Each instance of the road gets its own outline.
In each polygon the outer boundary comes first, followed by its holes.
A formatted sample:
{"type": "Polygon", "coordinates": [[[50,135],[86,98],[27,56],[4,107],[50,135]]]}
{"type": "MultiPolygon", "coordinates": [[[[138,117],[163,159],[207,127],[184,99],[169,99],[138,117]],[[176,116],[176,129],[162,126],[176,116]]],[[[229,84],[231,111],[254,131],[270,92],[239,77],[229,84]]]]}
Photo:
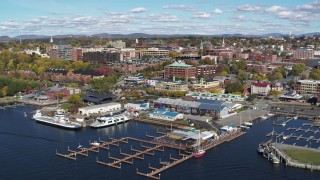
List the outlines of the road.
{"type": "Polygon", "coordinates": [[[224,126],[239,125],[240,123],[240,116],[241,118],[241,123],[251,121],[258,118],[258,117],[266,114],[270,111],[268,109],[269,105],[268,101],[264,100],[258,100],[254,106],[255,107],[257,107],[257,109],[249,109],[235,115],[226,118],[220,119],[222,120],[217,121],[217,124],[224,126]]]}

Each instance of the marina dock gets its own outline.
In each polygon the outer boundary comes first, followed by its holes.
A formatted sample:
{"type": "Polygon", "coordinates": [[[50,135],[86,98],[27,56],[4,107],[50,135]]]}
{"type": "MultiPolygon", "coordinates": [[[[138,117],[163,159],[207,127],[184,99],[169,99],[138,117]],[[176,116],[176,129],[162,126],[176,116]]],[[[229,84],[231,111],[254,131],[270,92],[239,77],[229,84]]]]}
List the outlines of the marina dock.
{"type": "MultiPolygon", "coordinates": [[[[320,138],[316,138],[313,136],[305,137],[301,135],[297,136],[298,135],[293,135],[293,133],[289,135],[285,135],[284,132],[278,133],[277,133],[273,131],[271,132],[266,135],[267,137],[274,136],[278,138],[282,137],[284,139],[295,138],[296,140],[303,139],[307,141],[311,141],[312,140],[317,142],[315,143],[319,143],[320,142],[320,138]]],[[[311,130],[307,130],[307,131],[302,129],[300,128],[289,128],[286,130],[291,129],[289,130],[294,129],[297,131],[303,130],[303,131],[308,132],[308,131],[315,132],[311,130]]],[[[317,132],[319,131],[314,131],[317,132]]]]}
{"type": "MultiPolygon", "coordinates": [[[[159,165],[162,167],[158,168],[152,167],[149,162],[148,168],[152,171],[147,173],[140,172],[137,167],[136,172],[139,175],[154,179],[160,179],[161,173],[162,172],[191,158],[196,154],[193,153],[189,154],[185,154],[181,153],[181,150],[185,150],[192,147],[185,145],[177,145],[159,142],[154,141],[150,140],[146,140],[130,137],[126,137],[118,139],[109,138],[110,142],[103,141],[99,139],[99,144],[97,143],[88,148],[82,148],[78,151],[72,150],[68,147],[68,154],[64,154],[56,152],[56,155],[72,160],[76,160],[76,156],[79,155],[87,157],[89,155],[89,151],[96,153],[98,153],[100,148],[108,150],[110,145],[117,146],[121,143],[140,142],[140,149],[142,148],[142,150],[135,149],[132,144],[130,149],[131,153],[123,151],[122,149],[119,149],[119,154],[124,157],[118,158],[112,157],[109,152],[107,159],[109,161],[103,161],[97,158],[96,163],[106,166],[121,170],[122,168],[121,164],[124,163],[133,165],[134,163],[133,159],[145,160],[145,155],[153,156],[155,155],[154,151],[158,151],[161,152],[165,151],[165,148],[170,148],[179,151],[179,157],[172,157],[170,153],[169,161],[163,161],[159,160],[159,165]]],[[[208,150],[218,145],[232,140],[246,133],[240,130],[226,135],[209,143],[203,145],[203,150],[208,150]]],[[[147,137],[154,139],[159,137],[146,134],[147,137]]],[[[162,134],[159,131],[158,134],[162,134]]]]}

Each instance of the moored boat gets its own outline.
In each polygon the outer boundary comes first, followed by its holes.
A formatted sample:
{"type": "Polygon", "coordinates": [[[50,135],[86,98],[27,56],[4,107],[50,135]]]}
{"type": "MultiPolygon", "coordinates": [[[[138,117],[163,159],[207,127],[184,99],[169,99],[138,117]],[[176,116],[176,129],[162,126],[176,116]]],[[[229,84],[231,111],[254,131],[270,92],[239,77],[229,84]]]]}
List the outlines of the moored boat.
{"type": "Polygon", "coordinates": [[[122,123],[130,120],[125,114],[125,113],[115,115],[111,114],[107,116],[98,117],[90,126],[90,127],[97,128],[101,128],[109,126],[116,124],[122,123]]]}
{"type": "Polygon", "coordinates": [[[197,158],[197,157],[201,157],[204,156],[205,152],[206,151],[202,149],[198,149],[198,151],[197,149],[194,156],[197,158]]]}
{"type": "Polygon", "coordinates": [[[249,127],[253,126],[253,123],[251,122],[244,122],[245,127],[246,126],[250,126],[249,127]]]}
{"type": "Polygon", "coordinates": [[[46,124],[63,128],[70,129],[77,129],[81,128],[81,124],[74,122],[69,121],[69,118],[66,117],[64,113],[61,109],[58,109],[53,117],[44,115],[42,114],[41,110],[37,110],[35,114],[31,117],[35,120],[40,123],[42,123],[46,124]]]}

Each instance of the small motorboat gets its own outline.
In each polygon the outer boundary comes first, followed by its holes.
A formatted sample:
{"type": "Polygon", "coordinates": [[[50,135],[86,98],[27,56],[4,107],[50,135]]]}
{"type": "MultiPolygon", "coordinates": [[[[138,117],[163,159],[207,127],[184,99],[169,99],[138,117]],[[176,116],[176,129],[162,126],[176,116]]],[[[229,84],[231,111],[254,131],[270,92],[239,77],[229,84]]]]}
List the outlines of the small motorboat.
{"type": "Polygon", "coordinates": [[[91,143],[90,144],[90,145],[95,146],[99,146],[101,144],[99,142],[95,141],[91,143]]]}

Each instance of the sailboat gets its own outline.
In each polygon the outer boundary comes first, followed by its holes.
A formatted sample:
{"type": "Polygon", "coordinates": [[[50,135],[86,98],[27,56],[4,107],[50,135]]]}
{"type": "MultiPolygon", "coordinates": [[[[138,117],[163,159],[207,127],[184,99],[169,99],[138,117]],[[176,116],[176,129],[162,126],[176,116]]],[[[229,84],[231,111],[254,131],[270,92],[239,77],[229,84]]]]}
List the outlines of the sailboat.
{"type": "MultiPolygon", "coordinates": [[[[249,127],[253,126],[253,123],[252,122],[248,122],[244,122],[244,125],[249,127]]],[[[249,116],[249,121],[251,120],[250,110],[249,112],[248,110],[249,116]]]]}
{"type": "Polygon", "coordinates": [[[199,129],[199,134],[198,143],[196,144],[198,144],[195,150],[195,155],[194,155],[196,158],[201,157],[205,154],[205,150],[201,148],[200,143],[201,138],[200,137],[200,131],[199,129]]]}

